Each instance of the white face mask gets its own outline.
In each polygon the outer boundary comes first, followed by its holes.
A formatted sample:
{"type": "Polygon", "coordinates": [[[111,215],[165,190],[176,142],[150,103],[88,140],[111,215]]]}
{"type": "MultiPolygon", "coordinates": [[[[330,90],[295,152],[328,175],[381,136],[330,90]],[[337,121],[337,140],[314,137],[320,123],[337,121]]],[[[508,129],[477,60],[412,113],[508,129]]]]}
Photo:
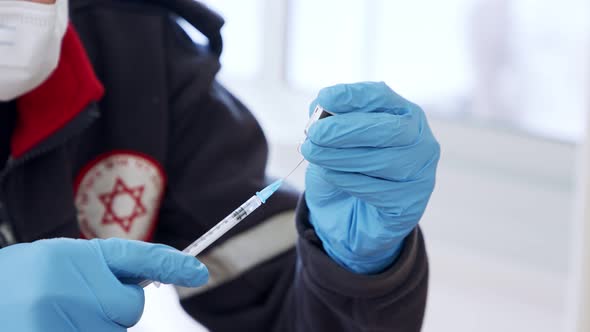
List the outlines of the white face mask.
{"type": "Polygon", "coordinates": [[[44,82],[57,67],[60,55],[62,40],[68,24],[68,0],[57,0],[55,4],[44,4],[21,0],[0,0],[0,101],[7,101],[12,100],[34,89],[44,82]]]}

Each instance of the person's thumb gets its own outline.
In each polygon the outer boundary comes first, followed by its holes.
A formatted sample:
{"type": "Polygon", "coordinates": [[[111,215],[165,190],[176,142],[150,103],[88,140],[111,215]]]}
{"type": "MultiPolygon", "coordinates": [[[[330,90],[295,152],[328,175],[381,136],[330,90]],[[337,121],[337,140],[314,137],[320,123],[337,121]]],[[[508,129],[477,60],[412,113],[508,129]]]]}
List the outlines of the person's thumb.
{"type": "Polygon", "coordinates": [[[203,285],[207,282],[209,274],[207,268],[198,260],[194,257],[186,254],[171,247],[159,244],[151,244],[145,242],[113,238],[105,240],[93,240],[98,242],[108,266],[115,276],[121,280],[132,279],[140,281],[145,279],[188,287],[195,287],[203,285]]]}

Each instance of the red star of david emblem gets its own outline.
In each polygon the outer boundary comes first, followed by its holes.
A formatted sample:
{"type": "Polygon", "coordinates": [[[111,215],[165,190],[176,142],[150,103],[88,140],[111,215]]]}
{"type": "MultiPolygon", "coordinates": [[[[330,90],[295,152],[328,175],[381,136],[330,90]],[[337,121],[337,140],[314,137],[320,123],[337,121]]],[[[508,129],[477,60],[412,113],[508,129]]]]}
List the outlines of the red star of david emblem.
{"type": "Polygon", "coordinates": [[[141,201],[145,186],[128,187],[120,177],[117,177],[112,191],[108,193],[100,194],[99,198],[106,209],[102,218],[102,224],[107,224],[118,223],[128,234],[135,219],[144,215],[147,213],[146,208],[141,201]],[[117,205],[115,204],[118,200],[125,199],[126,196],[128,198],[124,201],[120,201],[117,205]],[[129,206],[130,202],[133,206],[129,206]]]}

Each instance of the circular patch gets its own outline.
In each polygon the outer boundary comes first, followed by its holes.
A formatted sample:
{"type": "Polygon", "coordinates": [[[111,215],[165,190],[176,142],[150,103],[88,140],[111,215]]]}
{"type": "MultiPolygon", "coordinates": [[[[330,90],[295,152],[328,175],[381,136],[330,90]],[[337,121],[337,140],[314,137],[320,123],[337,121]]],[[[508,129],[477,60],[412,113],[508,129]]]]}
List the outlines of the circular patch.
{"type": "Polygon", "coordinates": [[[135,152],[125,151],[116,151],[100,156],[83,169],[76,182],[75,195],[75,200],[81,232],[87,238],[104,238],[115,237],[142,240],[149,240],[157,219],[159,207],[164,191],[166,178],[162,168],[156,161],[149,157],[135,152]]]}

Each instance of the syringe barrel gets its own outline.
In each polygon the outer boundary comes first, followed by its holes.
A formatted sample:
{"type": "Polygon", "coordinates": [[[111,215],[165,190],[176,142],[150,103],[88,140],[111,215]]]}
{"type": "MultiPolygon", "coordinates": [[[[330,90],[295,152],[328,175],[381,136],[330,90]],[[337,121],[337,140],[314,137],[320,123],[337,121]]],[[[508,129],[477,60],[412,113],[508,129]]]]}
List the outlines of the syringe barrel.
{"type": "Polygon", "coordinates": [[[230,214],[223,219],[216,225],[186,248],[182,251],[195,256],[199,254],[226,233],[260,206],[262,205],[262,201],[255,195],[254,195],[230,214]]]}
{"type": "MultiPolygon", "coordinates": [[[[219,222],[208,231],[182,251],[195,257],[207,248],[241,221],[264,203],[261,200],[258,196],[254,195],[234,211],[219,222]]],[[[139,285],[144,288],[151,284],[152,280],[145,280],[139,283],[139,285]]]]}

